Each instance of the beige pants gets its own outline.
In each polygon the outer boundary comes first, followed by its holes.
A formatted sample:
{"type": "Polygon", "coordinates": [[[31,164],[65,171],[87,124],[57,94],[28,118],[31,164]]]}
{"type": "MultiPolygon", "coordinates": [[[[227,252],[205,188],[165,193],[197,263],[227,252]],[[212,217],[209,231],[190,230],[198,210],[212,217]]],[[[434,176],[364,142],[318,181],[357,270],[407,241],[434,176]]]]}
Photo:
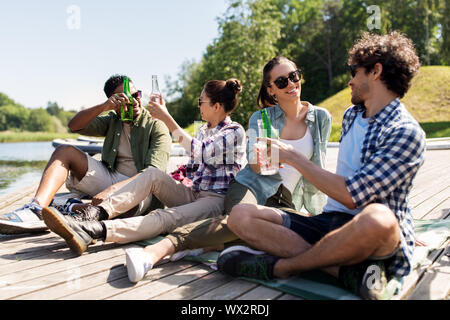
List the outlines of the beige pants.
{"type": "Polygon", "coordinates": [[[158,169],[151,167],[140,174],[132,181],[99,204],[107,211],[111,219],[129,210],[138,204],[149,195],[153,193],[168,209],[157,209],[144,216],[104,221],[107,230],[106,237],[107,242],[125,243],[152,238],[162,233],[168,233],[180,226],[196,221],[221,215],[224,209],[224,195],[206,191],[196,192],[173,179],[167,174],[158,169]]]}
{"type": "MultiPolygon", "coordinates": [[[[72,192],[77,193],[81,196],[86,194],[92,197],[103,191],[113,185],[129,178],[129,177],[116,171],[110,171],[102,162],[95,159],[90,156],[86,155],[88,163],[88,170],[80,182],[73,175],[69,175],[66,184],[67,189],[72,192]]],[[[151,194],[141,200],[135,213],[136,216],[145,214],[151,205],[152,196],[151,194]]]]}

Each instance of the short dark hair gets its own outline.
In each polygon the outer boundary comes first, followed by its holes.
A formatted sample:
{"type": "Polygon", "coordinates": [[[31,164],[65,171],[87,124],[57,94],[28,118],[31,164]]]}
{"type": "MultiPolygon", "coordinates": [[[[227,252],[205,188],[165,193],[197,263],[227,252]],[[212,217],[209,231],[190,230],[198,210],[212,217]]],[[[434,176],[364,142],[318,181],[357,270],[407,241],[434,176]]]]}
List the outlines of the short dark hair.
{"type": "MultiPolygon", "coordinates": [[[[118,86],[122,85],[124,80],[124,79],[128,76],[115,74],[116,75],[112,75],[105,83],[104,87],[104,91],[106,95],[108,98],[111,97],[118,86]]],[[[130,82],[132,82],[132,80],[128,77],[130,82]]]]}
{"type": "Polygon", "coordinates": [[[413,44],[411,40],[399,32],[395,31],[388,34],[382,35],[372,34],[365,32],[360,40],[357,41],[349,52],[348,64],[353,65],[357,64],[366,68],[366,73],[370,71],[376,63],[380,63],[383,67],[381,76],[381,80],[389,90],[397,94],[401,98],[406,94],[410,87],[412,78],[416,75],[420,67],[420,62],[413,44]]]}
{"type": "Polygon", "coordinates": [[[263,74],[262,81],[257,99],[257,104],[259,108],[264,108],[278,104],[275,98],[269,95],[267,88],[270,87],[270,73],[275,66],[285,62],[291,63],[296,69],[298,69],[295,63],[289,59],[283,56],[276,56],[266,63],[263,69],[263,74]]]}
{"type": "Polygon", "coordinates": [[[232,112],[236,107],[238,103],[238,95],[242,90],[242,86],[240,80],[233,78],[225,81],[223,80],[212,80],[207,82],[204,87],[204,91],[205,93],[211,101],[211,104],[219,103],[223,105],[226,113],[232,112]]]}

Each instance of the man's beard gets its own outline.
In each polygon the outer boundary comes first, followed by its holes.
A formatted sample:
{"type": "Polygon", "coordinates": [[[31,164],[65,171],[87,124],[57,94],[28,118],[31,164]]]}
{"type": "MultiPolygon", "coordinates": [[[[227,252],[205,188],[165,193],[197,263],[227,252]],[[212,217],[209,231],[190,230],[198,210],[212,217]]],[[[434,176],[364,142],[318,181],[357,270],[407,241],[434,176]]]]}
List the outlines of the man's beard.
{"type": "Polygon", "coordinates": [[[361,97],[361,93],[364,93],[369,91],[368,85],[363,83],[359,88],[353,90],[352,96],[351,97],[351,101],[353,105],[360,105],[364,106],[365,100],[361,97]]]}

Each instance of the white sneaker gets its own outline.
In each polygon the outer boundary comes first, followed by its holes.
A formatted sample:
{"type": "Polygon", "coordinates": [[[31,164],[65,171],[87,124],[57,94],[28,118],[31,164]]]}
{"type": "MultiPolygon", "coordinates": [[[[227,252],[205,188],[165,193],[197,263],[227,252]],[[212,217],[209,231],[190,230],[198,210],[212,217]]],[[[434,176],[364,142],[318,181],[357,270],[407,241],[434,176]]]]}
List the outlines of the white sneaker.
{"type": "Polygon", "coordinates": [[[150,270],[151,270],[153,266],[153,262],[151,256],[145,252],[143,248],[130,248],[125,250],[126,256],[126,262],[128,277],[131,282],[136,283],[144,278],[145,274],[150,270]]]}
{"type": "Polygon", "coordinates": [[[234,245],[236,246],[231,246],[225,249],[221,252],[219,256],[221,256],[227,253],[234,251],[241,251],[249,253],[255,255],[261,255],[266,253],[264,251],[260,251],[250,248],[246,246],[240,245],[234,245]]]}
{"type": "Polygon", "coordinates": [[[34,203],[28,203],[22,207],[11,212],[0,215],[0,234],[18,234],[36,232],[41,232],[47,230],[47,227],[42,219],[41,213],[42,207],[34,203]]]}
{"type": "Polygon", "coordinates": [[[202,248],[198,248],[200,249],[186,250],[180,251],[173,254],[169,259],[171,262],[177,261],[185,257],[186,256],[196,256],[200,255],[204,253],[202,248]]]}

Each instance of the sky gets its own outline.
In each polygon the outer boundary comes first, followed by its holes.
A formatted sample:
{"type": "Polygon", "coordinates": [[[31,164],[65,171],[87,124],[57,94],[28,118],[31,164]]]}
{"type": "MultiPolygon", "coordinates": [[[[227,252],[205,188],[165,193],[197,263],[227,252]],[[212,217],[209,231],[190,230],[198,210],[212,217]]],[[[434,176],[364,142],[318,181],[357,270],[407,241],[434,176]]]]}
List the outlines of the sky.
{"type": "Polygon", "coordinates": [[[176,79],[185,61],[200,61],[207,47],[218,35],[218,18],[226,12],[228,0],[128,0],[124,1],[110,0],[16,0],[12,1],[0,0],[0,92],[7,94],[10,98],[28,108],[46,107],[49,101],[56,102],[66,110],[77,110],[99,104],[106,100],[103,90],[104,82],[113,74],[127,74],[138,88],[147,94],[151,91],[151,75],[158,75],[161,92],[165,93],[165,78],[170,77],[176,79]]]}

